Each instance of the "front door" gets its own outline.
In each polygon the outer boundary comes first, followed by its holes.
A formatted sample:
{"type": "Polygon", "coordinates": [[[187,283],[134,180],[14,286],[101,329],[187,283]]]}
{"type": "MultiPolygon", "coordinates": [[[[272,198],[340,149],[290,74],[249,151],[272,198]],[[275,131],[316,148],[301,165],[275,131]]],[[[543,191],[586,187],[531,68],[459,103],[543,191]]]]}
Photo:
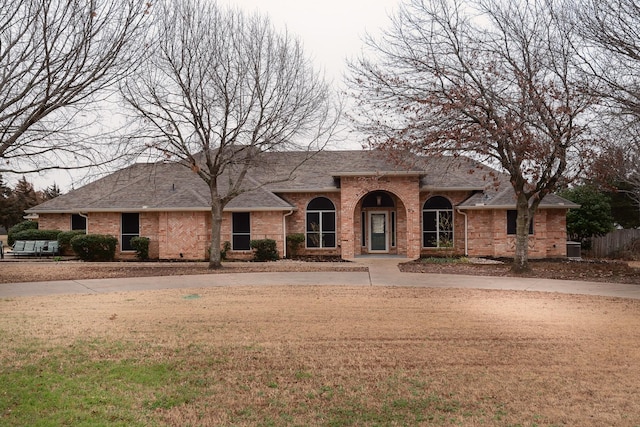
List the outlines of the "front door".
{"type": "Polygon", "coordinates": [[[371,212],[369,218],[370,246],[369,248],[370,252],[388,252],[387,226],[387,212],[371,212]]]}

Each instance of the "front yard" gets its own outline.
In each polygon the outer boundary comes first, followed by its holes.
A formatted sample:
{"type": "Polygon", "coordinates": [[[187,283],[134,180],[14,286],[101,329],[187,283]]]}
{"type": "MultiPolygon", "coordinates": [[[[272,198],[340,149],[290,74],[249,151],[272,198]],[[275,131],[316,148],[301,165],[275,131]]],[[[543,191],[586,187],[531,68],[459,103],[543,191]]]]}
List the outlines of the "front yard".
{"type": "Polygon", "coordinates": [[[0,300],[0,384],[0,421],[5,426],[44,425],[175,426],[195,425],[278,426],[305,425],[336,426],[412,425],[557,426],[640,426],[640,356],[637,345],[640,340],[640,300],[530,292],[415,288],[303,286],[238,287],[183,289],[86,295],[7,298],[0,300]]]}

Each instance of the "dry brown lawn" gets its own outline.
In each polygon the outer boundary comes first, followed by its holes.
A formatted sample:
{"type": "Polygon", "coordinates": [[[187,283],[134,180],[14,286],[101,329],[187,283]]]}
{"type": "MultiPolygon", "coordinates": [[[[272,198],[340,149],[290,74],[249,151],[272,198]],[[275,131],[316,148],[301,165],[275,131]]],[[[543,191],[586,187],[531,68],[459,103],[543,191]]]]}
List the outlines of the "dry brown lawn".
{"type": "Polygon", "coordinates": [[[366,267],[346,262],[322,262],[318,263],[297,261],[282,260],[277,262],[235,262],[225,263],[223,268],[219,270],[211,270],[207,268],[208,264],[204,262],[89,262],[71,261],[55,262],[50,260],[32,261],[24,259],[19,261],[10,261],[0,262],[0,283],[14,283],[46,281],[88,279],[99,278],[147,277],[191,275],[244,272],[267,272],[271,271],[286,272],[357,271],[366,271],[366,267]]]}
{"type": "MultiPolygon", "coordinates": [[[[5,367],[20,363],[17,355],[27,339],[46,342],[48,346],[74,346],[78,341],[103,342],[90,357],[101,359],[125,359],[172,360],[201,371],[203,393],[187,403],[154,412],[156,421],[169,425],[268,425],[264,420],[275,420],[274,425],[392,425],[396,424],[534,426],[640,426],[640,300],[525,292],[440,289],[321,287],[236,287],[85,295],[16,298],[0,300],[0,329],[4,343],[0,347],[0,362],[5,367]],[[393,414],[403,410],[415,412],[414,422],[394,421],[393,414]]],[[[34,353],[31,358],[45,357],[34,353]]]]}

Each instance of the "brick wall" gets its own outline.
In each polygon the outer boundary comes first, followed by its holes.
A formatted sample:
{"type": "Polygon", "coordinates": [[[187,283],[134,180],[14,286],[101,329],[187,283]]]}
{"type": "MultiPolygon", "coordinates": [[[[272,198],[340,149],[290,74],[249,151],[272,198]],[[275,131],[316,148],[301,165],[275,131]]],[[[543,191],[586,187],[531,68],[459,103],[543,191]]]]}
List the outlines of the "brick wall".
{"type": "Polygon", "coordinates": [[[160,258],[159,226],[159,220],[160,212],[140,212],[140,237],[146,237],[150,239],[149,244],[149,259],[155,259],[160,258]]]}
{"type": "MultiPolygon", "coordinates": [[[[507,210],[468,210],[468,252],[470,256],[509,257],[513,257],[515,250],[515,236],[507,234],[507,210]]],[[[534,220],[534,234],[529,236],[528,249],[530,258],[566,257],[566,209],[542,209],[537,211],[534,220]]]]}
{"type": "Polygon", "coordinates": [[[207,259],[210,229],[210,222],[209,218],[210,212],[206,211],[189,211],[185,212],[160,212],[158,215],[157,227],[159,247],[159,258],[165,259],[203,260],[207,259]]]}
{"type": "Polygon", "coordinates": [[[41,229],[67,231],[71,231],[71,214],[40,214],[38,221],[38,227],[41,229]]]}
{"type": "Polygon", "coordinates": [[[306,248],[306,243],[303,243],[298,253],[301,255],[325,255],[340,256],[340,243],[339,238],[341,231],[341,223],[340,219],[341,213],[340,206],[340,193],[336,192],[326,192],[324,193],[290,193],[282,194],[281,197],[296,208],[292,214],[286,217],[286,234],[300,233],[305,234],[306,228],[306,208],[308,204],[313,198],[320,197],[325,197],[332,201],[336,209],[336,248],[306,248]]]}
{"type": "MultiPolygon", "coordinates": [[[[203,229],[204,217],[207,213],[197,212],[140,212],[140,236],[150,238],[149,258],[176,259],[204,259],[206,252],[204,248],[205,244],[208,240],[208,229],[203,229]],[[179,257],[182,252],[183,257],[179,257]]],[[[88,216],[88,232],[92,234],[102,234],[111,235],[117,238],[119,242],[116,251],[116,259],[135,259],[135,253],[131,251],[122,252],[120,248],[121,214],[117,212],[90,212],[88,216]]],[[[41,228],[56,229],[64,231],[70,230],[70,222],[71,214],[41,214],[38,221],[41,228]]]]}
{"type": "MultiPolygon", "coordinates": [[[[336,207],[336,231],[337,247],[329,249],[302,249],[301,254],[341,255],[347,259],[367,252],[367,242],[362,246],[361,226],[362,200],[371,191],[385,191],[393,196],[396,214],[396,248],[390,248],[390,253],[396,253],[413,258],[421,255],[454,253],[463,255],[465,247],[465,233],[464,216],[454,210],[454,247],[450,249],[432,249],[422,248],[422,234],[421,213],[424,202],[431,196],[438,195],[448,198],[454,206],[470,195],[466,192],[432,193],[428,192],[418,193],[418,177],[374,177],[368,178],[342,177],[342,192],[316,193],[292,193],[281,195],[284,199],[296,206],[297,210],[286,218],[286,233],[305,233],[306,206],[313,197],[322,196],[329,198],[336,207]]],[[[140,236],[150,237],[150,254],[151,258],[199,260],[207,259],[210,237],[210,212],[140,212],[140,236]]],[[[468,255],[473,256],[512,257],[515,249],[515,236],[507,236],[506,210],[466,210],[468,217],[468,255]]],[[[566,257],[566,209],[538,210],[534,219],[534,233],[529,240],[529,254],[531,258],[566,257]]],[[[251,212],[251,239],[274,239],[281,257],[284,252],[283,212],[251,212]]],[[[120,240],[121,214],[116,212],[89,213],[88,233],[113,235],[120,240]]],[[[39,227],[45,229],[70,230],[71,214],[40,214],[39,227]]],[[[221,241],[231,241],[231,213],[225,211],[223,218],[221,241]]],[[[252,256],[251,251],[237,251],[229,253],[231,259],[247,259],[252,256]]],[[[120,259],[136,257],[133,252],[121,252],[119,245],[115,256],[120,259]]]]}
{"type": "Polygon", "coordinates": [[[87,231],[91,234],[101,234],[115,236],[118,240],[118,245],[116,248],[116,259],[120,259],[135,258],[135,253],[131,252],[121,252],[120,247],[120,236],[121,214],[117,212],[92,212],[88,214],[87,225],[87,231]]]}
{"type": "MultiPolygon", "coordinates": [[[[284,253],[283,215],[286,214],[281,211],[250,211],[251,240],[270,239],[274,240],[280,257],[282,257],[284,253]]],[[[232,212],[224,212],[221,230],[221,241],[224,245],[225,241],[232,242],[232,212]]],[[[235,251],[231,250],[227,254],[228,259],[251,259],[253,255],[252,251],[235,251]]]]}

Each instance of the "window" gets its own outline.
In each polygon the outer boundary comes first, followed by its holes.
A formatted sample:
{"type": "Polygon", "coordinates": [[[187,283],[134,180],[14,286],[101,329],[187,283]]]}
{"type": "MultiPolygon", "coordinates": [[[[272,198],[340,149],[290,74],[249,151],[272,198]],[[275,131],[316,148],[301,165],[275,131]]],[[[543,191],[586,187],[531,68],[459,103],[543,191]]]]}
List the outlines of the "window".
{"type": "Polygon", "coordinates": [[[307,206],[306,219],[306,248],[336,248],[336,213],[334,204],[328,198],[322,197],[317,197],[310,201],[307,206]]]}
{"type": "MultiPolygon", "coordinates": [[[[516,235],[517,225],[517,210],[507,210],[507,235],[516,235]]],[[[532,235],[534,234],[533,229],[533,224],[534,222],[532,217],[529,228],[529,234],[532,235]]]]}
{"type": "Polygon", "coordinates": [[[139,213],[121,213],[121,251],[133,251],[134,249],[131,245],[131,239],[139,236],[139,213]]]}
{"type": "Polygon", "coordinates": [[[232,215],[232,250],[250,250],[250,212],[234,212],[232,215]]]}
{"type": "Polygon", "coordinates": [[[78,230],[85,231],[86,233],[87,225],[87,218],[82,216],[78,214],[72,214],[71,219],[71,230],[78,230]]]}
{"type": "Polygon", "coordinates": [[[435,196],[430,198],[425,202],[422,215],[423,217],[423,247],[441,248],[446,247],[453,247],[453,211],[451,203],[445,197],[439,196],[435,196]]]}

